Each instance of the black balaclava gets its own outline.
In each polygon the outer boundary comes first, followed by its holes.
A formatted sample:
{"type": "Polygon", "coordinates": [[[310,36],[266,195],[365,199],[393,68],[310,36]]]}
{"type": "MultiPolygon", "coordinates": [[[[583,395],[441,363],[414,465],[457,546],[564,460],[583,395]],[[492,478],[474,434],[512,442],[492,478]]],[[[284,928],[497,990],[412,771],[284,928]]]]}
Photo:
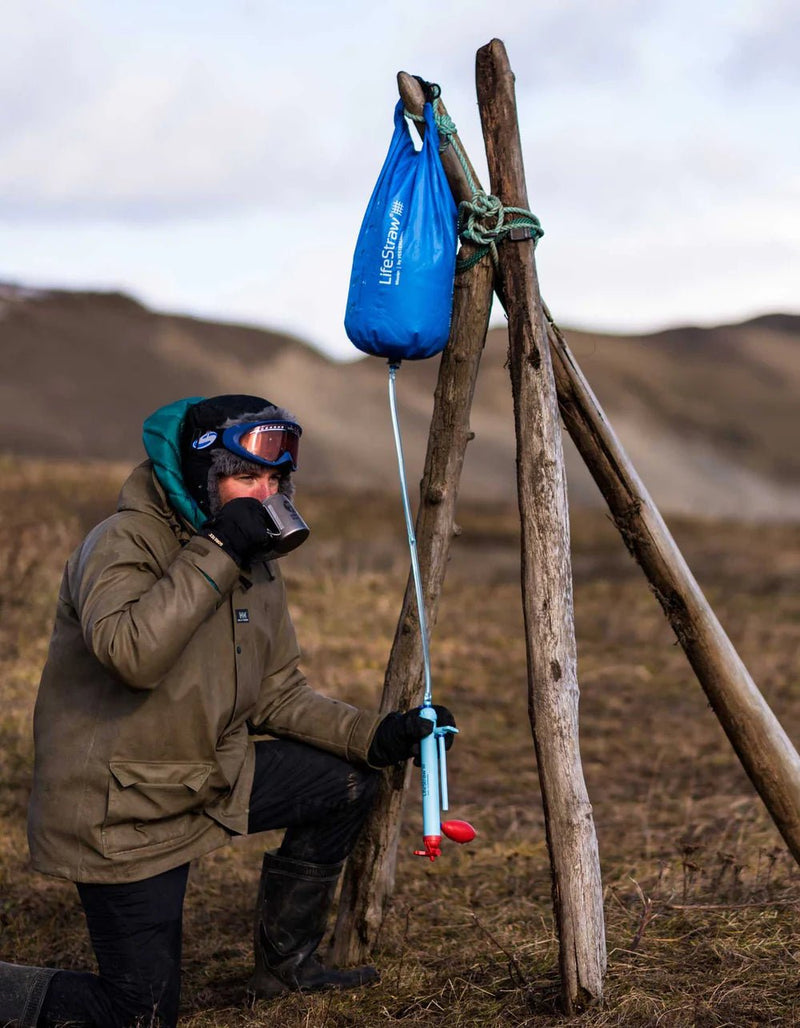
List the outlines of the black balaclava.
{"type": "MultiPolygon", "coordinates": [[[[249,461],[225,449],[221,442],[221,433],[223,429],[245,422],[292,421],[296,420],[289,412],[261,397],[239,394],[230,394],[205,399],[191,406],[184,417],[179,442],[183,477],[188,493],[206,515],[212,516],[219,512],[220,506],[217,482],[220,477],[263,469],[265,465],[255,461],[249,461]],[[220,435],[213,445],[202,449],[193,448],[192,443],[208,432],[215,432],[220,435]]],[[[295,488],[288,470],[281,478],[280,492],[292,498],[295,488]]]]}

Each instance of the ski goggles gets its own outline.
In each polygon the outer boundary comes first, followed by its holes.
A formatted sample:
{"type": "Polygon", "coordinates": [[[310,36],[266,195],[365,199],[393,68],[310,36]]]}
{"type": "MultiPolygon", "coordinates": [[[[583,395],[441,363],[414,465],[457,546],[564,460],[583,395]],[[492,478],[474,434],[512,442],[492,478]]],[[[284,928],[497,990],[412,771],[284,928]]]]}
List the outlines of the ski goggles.
{"type": "Polygon", "coordinates": [[[299,425],[290,421],[270,421],[265,422],[241,423],[223,430],[221,440],[223,446],[230,451],[246,459],[270,466],[282,467],[291,464],[291,470],[296,472],[300,436],[303,432],[299,425]]]}

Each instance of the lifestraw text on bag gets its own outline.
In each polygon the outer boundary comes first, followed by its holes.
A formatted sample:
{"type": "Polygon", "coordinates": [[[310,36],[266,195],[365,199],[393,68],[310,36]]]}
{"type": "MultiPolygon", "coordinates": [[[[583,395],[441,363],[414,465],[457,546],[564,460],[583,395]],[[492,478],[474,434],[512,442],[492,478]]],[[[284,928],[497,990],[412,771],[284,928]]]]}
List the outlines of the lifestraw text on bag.
{"type": "Polygon", "coordinates": [[[396,261],[397,264],[397,273],[394,284],[399,284],[400,270],[402,262],[402,235],[400,231],[400,221],[403,211],[403,201],[395,200],[391,205],[389,228],[382,253],[382,264],[379,277],[379,285],[391,285],[396,261]]]}

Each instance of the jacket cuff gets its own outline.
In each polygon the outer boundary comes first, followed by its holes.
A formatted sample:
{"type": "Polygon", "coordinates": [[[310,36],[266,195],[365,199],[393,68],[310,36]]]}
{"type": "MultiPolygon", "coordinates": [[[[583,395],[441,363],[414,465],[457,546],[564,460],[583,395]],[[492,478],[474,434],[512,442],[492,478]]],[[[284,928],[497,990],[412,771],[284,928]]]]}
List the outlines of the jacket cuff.
{"type": "Polygon", "coordinates": [[[371,743],[378,726],[382,719],[381,715],[371,713],[367,711],[361,711],[353,727],[347,746],[348,759],[357,759],[368,764],[367,757],[371,743]]]}
{"type": "Polygon", "coordinates": [[[201,536],[195,535],[184,547],[183,552],[187,558],[221,595],[227,594],[234,586],[238,580],[241,572],[236,562],[217,545],[201,536]]]}

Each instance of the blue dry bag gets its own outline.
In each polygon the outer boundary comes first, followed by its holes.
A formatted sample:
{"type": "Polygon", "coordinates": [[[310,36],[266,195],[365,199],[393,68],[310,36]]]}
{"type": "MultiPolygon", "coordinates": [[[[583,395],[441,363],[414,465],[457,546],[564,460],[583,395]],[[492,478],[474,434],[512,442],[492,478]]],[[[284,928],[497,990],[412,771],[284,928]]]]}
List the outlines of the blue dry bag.
{"type": "Polygon", "coordinates": [[[394,113],[395,128],[389,150],[364,216],[355,250],[345,318],[345,333],[361,351],[395,361],[427,358],[442,350],[449,334],[457,242],[457,210],[438,155],[438,135],[430,102],[423,107],[426,129],[421,150],[415,150],[403,112],[403,103],[399,100],[394,113]]]}

